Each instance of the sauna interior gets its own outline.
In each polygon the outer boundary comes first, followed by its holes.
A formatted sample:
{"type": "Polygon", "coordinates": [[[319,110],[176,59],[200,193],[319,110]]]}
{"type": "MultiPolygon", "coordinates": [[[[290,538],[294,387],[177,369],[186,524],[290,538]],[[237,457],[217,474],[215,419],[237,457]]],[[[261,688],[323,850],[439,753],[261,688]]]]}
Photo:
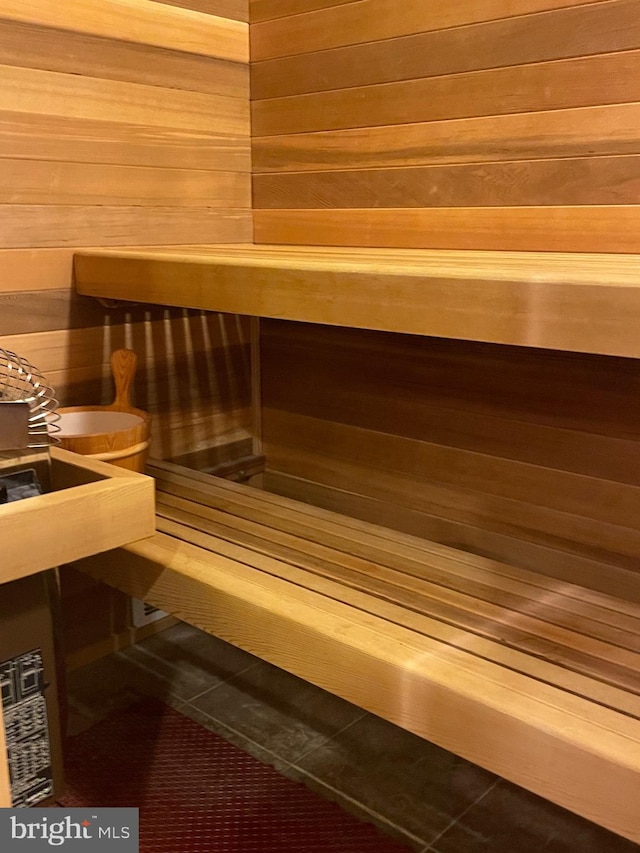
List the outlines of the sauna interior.
{"type": "MultiPolygon", "coordinates": [[[[137,0],[0,0],[0,347],[29,359],[54,387],[60,407],[106,405],[114,398],[109,359],[118,348],[136,351],[133,403],[153,416],[149,469],[158,482],[156,533],[144,526],[57,563],[60,595],[60,682],[190,624],[437,746],[562,809],[581,826],[557,851],[633,851],[640,840],[640,55],[640,0],[137,0]],[[134,624],[132,598],[143,600],[158,619],[134,624]]],[[[14,582],[23,551],[49,547],[25,500],[19,522],[6,517],[9,556],[0,562],[0,579],[14,582]],[[20,523],[20,544],[11,545],[11,525],[20,523]]],[[[541,835],[510,847],[455,840],[456,822],[473,801],[451,814],[452,832],[406,837],[416,851],[545,850],[541,835]]],[[[0,802],[12,804],[7,770],[0,774],[0,802]]],[[[119,515],[130,527],[137,507],[132,496],[119,515]]],[[[142,490],[139,477],[119,474],[119,484],[142,490]]],[[[55,567],[41,563],[24,576],[55,567]]]]}

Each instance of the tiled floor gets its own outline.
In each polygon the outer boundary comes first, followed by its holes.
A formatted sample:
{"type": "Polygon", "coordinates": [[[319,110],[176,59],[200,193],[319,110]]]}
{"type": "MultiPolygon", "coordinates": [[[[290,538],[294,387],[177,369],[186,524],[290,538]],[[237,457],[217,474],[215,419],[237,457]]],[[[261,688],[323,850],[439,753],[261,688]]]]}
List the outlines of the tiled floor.
{"type": "Polygon", "coordinates": [[[335,697],[187,625],[179,625],[151,639],[73,673],[69,679],[71,732],[85,728],[116,708],[125,706],[144,694],[156,696],[289,777],[299,780],[405,841],[419,853],[535,853],[638,853],[640,847],[613,835],[335,697]]]}

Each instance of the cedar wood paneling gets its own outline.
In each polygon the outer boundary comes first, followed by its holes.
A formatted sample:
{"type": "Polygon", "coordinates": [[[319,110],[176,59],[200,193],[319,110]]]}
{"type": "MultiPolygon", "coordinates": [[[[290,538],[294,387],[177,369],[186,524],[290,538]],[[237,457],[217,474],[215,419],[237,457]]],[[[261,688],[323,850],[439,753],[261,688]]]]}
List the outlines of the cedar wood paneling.
{"type": "MultiPolygon", "coordinates": [[[[388,0],[310,4],[295,9],[285,0],[252,0],[251,11],[255,241],[259,243],[469,249],[638,252],[640,76],[640,1],[624,0],[591,3],[538,0],[517,4],[496,0],[396,4],[388,0]]],[[[628,463],[637,453],[639,433],[637,395],[640,370],[636,361],[269,321],[262,322],[263,424],[269,489],[583,583],[624,585],[638,565],[637,543],[624,509],[626,487],[640,485],[640,470],[628,463]]]]}
{"type": "MultiPolygon", "coordinates": [[[[134,402],[153,413],[153,453],[166,458],[246,438],[250,430],[248,325],[238,318],[140,306],[107,308],[73,295],[71,259],[75,247],[251,241],[248,33],[247,0],[181,0],[172,4],[145,0],[100,0],[57,4],[44,0],[7,0],[0,13],[0,347],[16,351],[36,364],[54,385],[61,403],[71,405],[108,403],[113,395],[108,366],[110,351],[123,345],[135,348],[139,359],[134,402]]],[[[66,568],[62,573],[66,652],[74,665],[130,641],[128,603],[124,595],[97,585],[66,568]]]]}

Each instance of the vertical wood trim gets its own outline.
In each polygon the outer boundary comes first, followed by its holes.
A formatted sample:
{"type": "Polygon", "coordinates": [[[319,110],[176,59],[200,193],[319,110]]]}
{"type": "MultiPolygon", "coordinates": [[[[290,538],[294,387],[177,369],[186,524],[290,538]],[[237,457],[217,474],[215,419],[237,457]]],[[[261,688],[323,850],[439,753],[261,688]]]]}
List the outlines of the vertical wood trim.
{"type": "Polygon", "coordinates": [[[252,416],[252,447],[254,455],[262,455],[263,451],[262,428],[262,395],[261,372],[260,341],[260,317],[250,317],[250,346],[251,368],[251,394],[252,416]]]}

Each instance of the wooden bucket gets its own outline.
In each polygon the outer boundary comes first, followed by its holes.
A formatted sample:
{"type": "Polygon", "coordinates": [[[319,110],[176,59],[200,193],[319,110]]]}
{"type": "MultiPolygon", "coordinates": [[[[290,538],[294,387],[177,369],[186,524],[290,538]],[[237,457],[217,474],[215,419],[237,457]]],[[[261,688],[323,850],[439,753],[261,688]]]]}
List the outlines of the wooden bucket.
{"type": "Polygon", "coordinates": [[[113,404],[106,406],[78,406],[58,409],[60,431],[58,435],[60,446],[74,452],[111,463],[119,467],[138,472],[144,471],[148,453],[150,434],[150,414],[131,406],[130,392],[137,364],[137,356],[132,350],[122,349],[114,352],[110,360],[115,386],[115,398],[113,404]]]}

